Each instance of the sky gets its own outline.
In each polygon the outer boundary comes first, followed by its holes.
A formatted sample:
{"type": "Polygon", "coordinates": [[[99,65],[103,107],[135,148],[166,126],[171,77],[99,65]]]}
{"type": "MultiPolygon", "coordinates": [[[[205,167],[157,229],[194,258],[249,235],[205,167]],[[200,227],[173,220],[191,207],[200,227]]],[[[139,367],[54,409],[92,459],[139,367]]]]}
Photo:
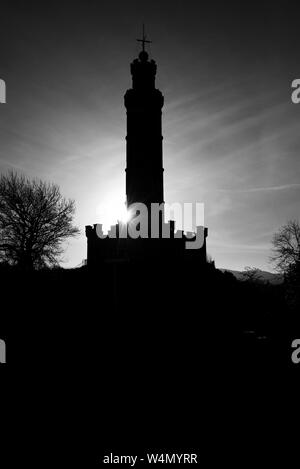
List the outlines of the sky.
{"type": "Polygon", "coordinates": [[[288,219],[300,219],[300,106],[291,102],[291,82],[300,76],[299,15],[294,2],[269,1],[217,2],[154,0],[146,1],[108,1],[48,2],[1,2],[0,55],[0,78],[6,80],[7,102],[0,105],[0,172],[19,171],[30,177],[58,183],[63,195],[76,201],[75,223],[81,230],[81,236],[67,242],[63,266],[70,267],[80,264],[86,256],[85,226],[106,221],[109,207],[113,213],[125,202],[126,118],[123,97],[127,89],[131,87],[130,62],[139,54],[140,46],[135,39],[141,36],[142,22],[151,41],[149,55],[158,63],[156,85],[165,97],[163,116],[165,202],[203,202],[205,207],[205,223],[209,231],[207,242],[208,252],[215,261],[217,267],[241,270],[247,265],[270,271],[274,268],[269,262],[272,236],[288,219]]]}

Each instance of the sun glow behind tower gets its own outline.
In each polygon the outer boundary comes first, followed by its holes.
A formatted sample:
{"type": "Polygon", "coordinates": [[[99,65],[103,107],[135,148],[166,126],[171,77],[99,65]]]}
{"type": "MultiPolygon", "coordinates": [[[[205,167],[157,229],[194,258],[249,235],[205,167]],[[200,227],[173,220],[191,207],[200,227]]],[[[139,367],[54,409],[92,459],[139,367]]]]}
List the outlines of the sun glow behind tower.
{"type": "Polygon", "coordinates": [[[127,208],[125,198],[123,193],[116,187],[114,191],[108,192],[105,198],[97,207],[97,214],[99,222],[103,225],[103,230],[106,234],[112,225],[114,225],[119,221],[125,223],[129,220],[130,216],[130,212],[127,208]]]}

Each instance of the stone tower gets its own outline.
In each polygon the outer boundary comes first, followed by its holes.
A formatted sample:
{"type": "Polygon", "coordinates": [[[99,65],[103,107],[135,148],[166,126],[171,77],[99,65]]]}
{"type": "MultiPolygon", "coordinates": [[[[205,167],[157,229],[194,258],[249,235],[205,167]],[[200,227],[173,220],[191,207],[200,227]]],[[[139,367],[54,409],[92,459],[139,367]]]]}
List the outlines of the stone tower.
{"type": "Polygon", "coordinates": [[[142,40],[143,48],[138,57],[131,64],[132,86],[125,94],[124,98],[127,115],[126,158],[126,192],[127,208],[133,203],[141,202],[150,207],[150,203],[164,203],[164,197],[163,178],[162,125],[162,109],[164,102],[164,98],[161,92],[155,88],[155,79],[157,67],[154,60],[149,60],[148,54],[144,49],[145,38],[142,40]]]}
{"type": "Polygon", "coordinates": [[[162,110],[164,103],[164,98],[162,94],[155,86],[155,80],[157,68],[155,60],[149,60],[149,56],[145,49],[146,38],[143,30],[142,49],[138,57],[131,62],[132,88],[126,91],[124,98],[124,102],[127,113],[126,158],[126,199],[127,207],[130,211],[130,219],[127,223],[119,222],[113,226],[107,235],[103,235],[101,223],[93,226],[86,226],[86,234],[88,243],[87,256],[87,263],[90,268],[97,268],[105,264],[149,260],[159,262],[165,261],[177,263],[194,260],[200,265],[206,265],[206,246],[207,228],[197,226],[197,231],[192,234],[192,238],[187,238],[183,231],[175,232],[175,224],[173,220],[165,221],[164,180],[163,157],[162,110]],[[141,220],[139,207],[132,208],[135,203],[144,204],[147,208],[146,213],[147,229],[140,232],[138,237],[131,236],[130,229],[135,220],[137,225],[142,225],[141,220]],[[203,240],[203,244],[199,247],[186,249],[186,241],[194,238],[203,240]],[[160,209],[155,223],[151,213],[151,204],[160,204],[160,209]],[[158,229],[154,235],[152,229],[156,226],[158,229]]]}

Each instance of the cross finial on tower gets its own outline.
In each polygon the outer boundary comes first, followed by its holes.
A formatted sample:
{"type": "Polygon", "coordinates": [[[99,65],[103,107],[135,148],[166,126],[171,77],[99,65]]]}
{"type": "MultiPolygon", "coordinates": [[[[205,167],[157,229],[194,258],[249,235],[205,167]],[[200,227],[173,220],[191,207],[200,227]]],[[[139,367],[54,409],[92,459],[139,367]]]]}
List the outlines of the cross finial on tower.
{"type": "Polygon", "coordinates": [[[145,28],[143,23],[143,35],[142,39],[137,39],[138,42],[142,42],[142,50],[144,53],[145,49],[145,43],[151,43],[152,41],[146,39],[145,28]]]}

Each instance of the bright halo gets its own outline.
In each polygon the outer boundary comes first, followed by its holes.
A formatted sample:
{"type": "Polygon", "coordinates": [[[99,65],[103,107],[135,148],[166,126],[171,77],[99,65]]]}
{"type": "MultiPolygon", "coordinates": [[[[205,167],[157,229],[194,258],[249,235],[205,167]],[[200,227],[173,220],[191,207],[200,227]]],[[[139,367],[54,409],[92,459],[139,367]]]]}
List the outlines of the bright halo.
{"type": "Polygon", "coordinates": [[[112,226],[118,223],[118,222],[127,223],[131,216],[131,212],[127,208],[126,204],[123,198],[117,194],[110,194],[102,203],[98,205],[97,213],[98,223],[102,224],[104,232],[108,232],[112,226]]]}

